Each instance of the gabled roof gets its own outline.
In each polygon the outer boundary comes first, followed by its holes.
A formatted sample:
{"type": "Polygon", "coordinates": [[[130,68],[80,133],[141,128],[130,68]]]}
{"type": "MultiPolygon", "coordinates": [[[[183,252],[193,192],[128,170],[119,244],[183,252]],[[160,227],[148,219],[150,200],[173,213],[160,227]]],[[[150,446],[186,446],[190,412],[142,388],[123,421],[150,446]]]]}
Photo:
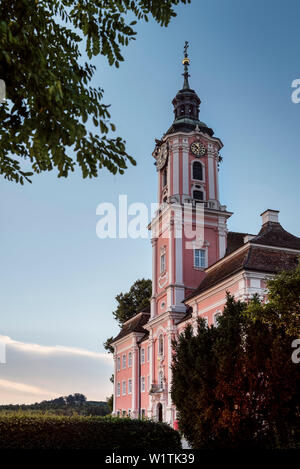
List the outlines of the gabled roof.
{"type": "Polygon", "coordinates": [[[147,334],[148,331],[142,327],[149,321],[150,316],[150,312],[146,311],[142,311],[134,316],[123,324],[122,328],[117,336],[113,339],[112,343],[134,332],[139,333],[143,333],[147,334]]]}

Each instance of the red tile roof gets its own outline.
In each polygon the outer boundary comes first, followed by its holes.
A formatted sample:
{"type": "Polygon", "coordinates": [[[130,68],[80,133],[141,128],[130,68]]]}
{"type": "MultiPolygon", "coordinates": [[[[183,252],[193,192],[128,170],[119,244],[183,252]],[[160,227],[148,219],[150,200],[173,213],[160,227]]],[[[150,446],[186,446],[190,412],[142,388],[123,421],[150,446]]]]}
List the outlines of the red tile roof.
{"type": "Polygon", "coordinates": [[[300,250],[300,238],[296,237],[284,230],[279,223],[271,222],[267,222],[261,229],[258,235],[253,237],[249,242],[246,249],[235,253],[240,247],[244,245],[244,239],[245,233],[239,233],[229,232],[229,247],[224,258],[218,261],[207,269],[206,276],[195,291],[191,295],[187,296],[186,300],[192,298],[229,277],[242,270],[252,270],[262,272],[268,274],[274,274],[284,270],[292,270],[297,266],[299,254],[283,250],[285,249],[296,250],[300,250]],[[273,247],[282,248],[282,249],[270,249],[273,247]]]}
{"type": "Polygon", "coordinates": [[[148,334],[148,331],[142,327],[148,322],[150,317],[150,313],[148,312],[140,312],[132,318],[124,323],[124,324],[118,335],[114,338],[112,343],[124,337],[129,334],[135,332],[148,334]]]}

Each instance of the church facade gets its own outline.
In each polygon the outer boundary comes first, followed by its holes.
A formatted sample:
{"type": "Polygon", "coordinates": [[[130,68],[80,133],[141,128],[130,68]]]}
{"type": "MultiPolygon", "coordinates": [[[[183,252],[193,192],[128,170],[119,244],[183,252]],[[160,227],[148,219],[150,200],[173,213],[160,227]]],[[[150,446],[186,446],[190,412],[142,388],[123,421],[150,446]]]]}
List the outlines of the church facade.
{"type": "Polygon", "coordinates": [[[190,62],[185,48],[183,88],[173,98],[174,116],[173,124],[156,144],[153,154],[155,160],[158,179],[158,199],[159,207],[150,224],[152,248],[152,291],[151,306],[149,310],[141,311],[125,323],[112,343],[114,350],[114,415],[151,418],[168,423],[173,426],[176,421],[176,409],[171,400],[172,369],[172,343],[189,323],[196,328],[197,318],[202,316],[207,322],[208,326],[217,325],[217,319],[225,305],[227,292],[246,302],[256,293],[262,299],[266,299],[266,280],[281,270],[295,269],[300,253],[300,239],[284,230],[278,221],[278,210],[267,210],[262,213],[262,227],[258,234],[230,232],[227,227],[227,220],[233,214],[220,202],[219,189],[219,167],[222,142],[207,125],[199,120],[200,99],[195,91],[190,88],[188,69],[190,62]]]}

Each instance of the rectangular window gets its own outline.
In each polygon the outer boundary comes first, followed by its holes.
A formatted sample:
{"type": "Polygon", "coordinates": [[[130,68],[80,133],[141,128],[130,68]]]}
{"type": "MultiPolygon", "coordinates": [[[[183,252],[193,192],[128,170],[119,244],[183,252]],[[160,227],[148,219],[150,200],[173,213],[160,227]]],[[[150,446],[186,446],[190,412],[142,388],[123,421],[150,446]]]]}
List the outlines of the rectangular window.
{"type": "Polygon", "coordinates": [[[143,347],[141,350],[141,362],[142,364],[145,363],[145,350],[143,347]]]}
{"type": "Polygon", "coordinates": [[[126,355],[123,355],[122,360],[122,368],[125,369],[126,367],[126,355]]]}
{"type": "Polygon", "coordinates": [[[126,410],[123,410],[122,413],[122,417],[126,417],[126,410]]]}
{"type": "Polygon", "coordinates": [[[199,268],[205,268],[206,266],[206,253],[205,249],[194,249],[194,267],[199,268]]]}
{"type": "Polygon", "coordinates": [[[149,393],[150,389],[150,377],[148,374],[147,379],[147,390],[149,393]]]}
{"type": "Polygon", "coordinates": [[[120,417],[120,411],[117,411],[117,417],[120,417]]]}
{"type": "Polygon", "coordinates": [[[220,317],[221,313],[222,312],[216,312],[213,317],[213,323],[216,328],[218,325],[218,318],[220,317]]]}
{"type": "Polygon", "coordinates": [[[122,395],[126,395],[126,381],[122,381],[122,395]]]}
{"type": "Polygon", "coordinates": [[[141,378],[141,392],[145,392],[145,378],[143,375],[141,378]]]}
{"type": "Polygon", "coordinates": [[[145,413],[145,409],[141,409],[141,416],[142,420],[144,420],[146,416],[145,413]]]}
{"type": "Polygon", "coordinates": [[[129,379],[128,382],[128,394],[131,394],[132,392],[132,379],[129,379]]]}
{"type": "Polygon", "coordinates": [[[132,367],[132,352],[129,352],[128,359],[128,367],[132,367]]]}
{"type": "Polygon", "coordinates": [[[150,360],[150,345],[148,345],[147,350],[147,362],[151,361],[150,360]]]}
{"type": "Polygon", "coordinates": [[[160,260],[160,273],[164,273],[166,269],[166,255],[165,253],[161,255],[160,260]]]}
{"type": "Polygon", "coordinates": [[[128,409],[128,416],[130,419],[131,415],[131,409],[128,409]]]}
{"type": "Polygon", "coordinates": [[[120,357],[117,357],[117,371],[120,371],[120,357]]]}
{"type": "Polygon", "coordinates": [[[164,387],[163,373],[161,371],[159,374],[159,384],[158,382],[160,389],[161,389],[165,388],[164,387]]]}
{"type": "Polygon", "coordinates": [[[118,382],[117,385],[117,397],[120,397],[120,382],[118,382]]]}

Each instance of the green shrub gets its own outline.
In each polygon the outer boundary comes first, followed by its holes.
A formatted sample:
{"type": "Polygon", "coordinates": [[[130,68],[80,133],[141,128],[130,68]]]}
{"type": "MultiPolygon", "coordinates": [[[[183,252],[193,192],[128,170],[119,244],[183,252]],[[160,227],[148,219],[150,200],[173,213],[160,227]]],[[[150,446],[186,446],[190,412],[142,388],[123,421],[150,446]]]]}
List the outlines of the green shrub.
{"type": "Polygon", "coordinates": [[[181,446],[179,433],[172,429],[167,424],[123,418],[103,417],[65,416],[43,415],[23,413],[2,413],[0,417],[0,449],[108,449],[112,450],[131,449],[147,451],[152,450],[180,450],[181,446]]]}

